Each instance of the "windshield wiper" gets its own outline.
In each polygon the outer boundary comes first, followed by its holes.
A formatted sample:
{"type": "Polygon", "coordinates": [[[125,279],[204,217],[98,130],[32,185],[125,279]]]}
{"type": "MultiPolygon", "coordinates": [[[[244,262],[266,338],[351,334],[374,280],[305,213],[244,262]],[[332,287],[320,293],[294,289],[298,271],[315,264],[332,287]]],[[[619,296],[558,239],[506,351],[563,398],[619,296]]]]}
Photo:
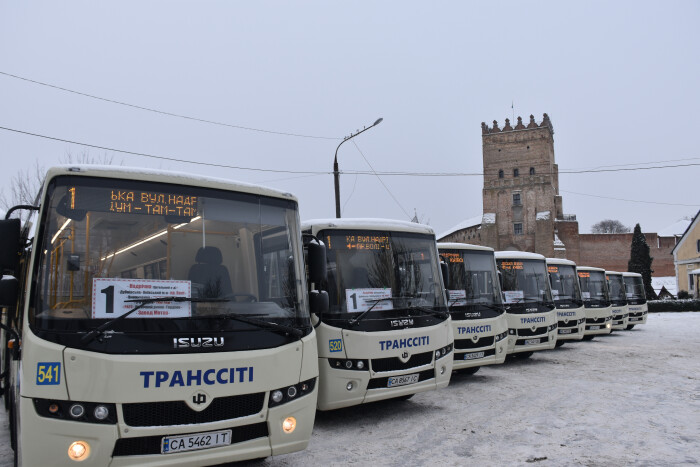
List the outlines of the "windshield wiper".
{"type": "Polygon", "coordinates": [[[427,314],[429,314],[440,317],[446,320],[450,316],[449,312],[436,310],[419,305],[410,305],[407,310],[417,310],[427,314]]]}
{"type": "Polygon", "coordinates": [[[153,297],[138,299],[125,300],[125,302],[137,302],[139,304],[127,312],[117,317],[106,322],[94,329],[90,331],[81,338],[81,342],[86,344],[92,341],[98,336],[102,336],[105,330],[109,328],[114,324],[124,319],[136,311],[149,304],[162,301],[177,302],[195,302],[199,303],[206,302],[226,302],[230,301],[229,299],[219,298],[194,298],[170,296],[162,296],[160,297],[153,297]]]}
{"type": "Polygon", "coordinates": [[[349,321],[348,323],[350,326],[354,326],[358,324],[377,304],[383,301],[396,299],[401,298],[406,298],[404,297],[387,297],[375,299],[373,304],[366,310],[362,312],[357,316],[349,321]]]}
{"type": "Polygon", "coordinates": [[[235,313],[224,313],[226,314],[221,314],[209,316],[206,318],[218,318],[229,319],[253,325],[257,327],[292,336],[299,339],[304,335],[304,332],[297,328],[251,317],[235,313]]]}

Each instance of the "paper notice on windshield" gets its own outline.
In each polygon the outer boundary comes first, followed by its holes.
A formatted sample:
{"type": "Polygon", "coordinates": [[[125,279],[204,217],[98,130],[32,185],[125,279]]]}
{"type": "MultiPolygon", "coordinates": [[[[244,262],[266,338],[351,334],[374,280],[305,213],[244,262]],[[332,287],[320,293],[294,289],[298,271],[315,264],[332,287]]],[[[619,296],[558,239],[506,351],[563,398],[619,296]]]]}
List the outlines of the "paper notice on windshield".
{"type": "MultiPolygon", "coordinates": [[[[191,298],[191,281],[130,279],[112,278],[94,278],[92,294],[92,317],[98,319],[112,319],[122,315],[139,305],[139,302],[129,302],[126,300],[133,300],[170,296],[191,298]]],[[[126,318],[178,318],[191,316],[191,302],[155,302],[144,306],[126,318]]]]}
{"type": "Polygon", "coordinates": [[[507,303],[523,303],[524,299],[524,292],[521,290],[517,290],[513,291],[504,291],[505,301],[507,303]]]}
{"type": "Polygon", "coordinates": [[[466,301],[466,290],[448,290],[449,306],[466,306],[467,302],[466,301]]]}
{"type": "Polygon", "coordinates": [[[552,295],[554,299],[558,299],[559,293],[559,291],[555,289],[552,289],[552,295]]]}
{"type": "Polygon", "coordinates": [[[582,298],[585,299],[590,299],[590,292],[586,291],[582,291],[582,298]]]}
{"type": "Polygon", "coordinates": [[[349,313],[367,311],[371,306],[373,311],[392,310],[393,306],[392,300],[380,300],[386,298],[392,298],[391,288],[361,288],[359,289],[346,289],[346,297],[347,309],[349,313]]]}

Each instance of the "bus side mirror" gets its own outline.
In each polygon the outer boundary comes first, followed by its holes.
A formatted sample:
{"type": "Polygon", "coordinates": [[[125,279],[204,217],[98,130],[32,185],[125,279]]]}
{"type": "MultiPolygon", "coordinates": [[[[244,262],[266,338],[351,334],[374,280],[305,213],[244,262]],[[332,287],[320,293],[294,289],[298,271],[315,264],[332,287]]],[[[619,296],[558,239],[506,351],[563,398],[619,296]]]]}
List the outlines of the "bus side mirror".
{"type": "Polygon", "coordinates": [[[329,311],[329,297],[327,291],[314,290],[309,293],[310,311],[312,314],[316,314],[319,318],[325,313],[329,311]]]}
{"type": "Polygon", "coordinates": [[[0,307],[13,308],[17,306],[19,283],[15,277],[11,276],[3,276],[0,282],[0,307]]]}
{"type": "Polygon", "coordinates": [[[443,279],[443,284],[446,289],[448,288],[448,285],[450,281],[449,274],[449,269],[447,263],[441,260],[440,265],[441,271],[443,279]]]}
{"type": "Polygon", "coordinates": [[[325,245],[318,239],[314,238],[306,243],[305,246],[307,250],[308,276],[309,281],[316,284],[319,284],[326,280],[327,276],[326,251],[325,245]]]}
{"type": "Polygon", "coordinates": [[[18,263],[19,255],[21,250],[20,245],[20,231],[21,223],[20,219],[5,219],[0,221],[0,273],[9,272],[14,275],[18,263]]]}

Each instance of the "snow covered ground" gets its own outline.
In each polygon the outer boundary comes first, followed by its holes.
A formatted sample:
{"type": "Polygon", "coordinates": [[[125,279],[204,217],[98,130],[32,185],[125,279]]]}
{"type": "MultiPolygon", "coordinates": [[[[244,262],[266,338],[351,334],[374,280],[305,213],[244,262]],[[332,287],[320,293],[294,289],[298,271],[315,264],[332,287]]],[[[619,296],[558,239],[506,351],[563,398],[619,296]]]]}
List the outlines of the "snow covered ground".
{"type": "MultiPolygon", "coordinates": [[[[405,402],[388,401],[318,414],[311,443],[306,451],[250,464],[259,466],[330,465],[527,465],[548,466],[573,465],[672,465],[700,463],[700,341],[700,313],[664,313],[650,315],[646,325],[586,342],[569,343],[556,350],[538,353],[529,359],[481,369],[476,375],[463,377],[455,374],[449,387],[440,391],[420,394],[405,402]]],[[[3,429],[0,441],[0,466],[12,465],[8,433],[3,429]]],[[[3,427],[7,425],[7,415],[2,413],[0,421],[3,427]]]]}

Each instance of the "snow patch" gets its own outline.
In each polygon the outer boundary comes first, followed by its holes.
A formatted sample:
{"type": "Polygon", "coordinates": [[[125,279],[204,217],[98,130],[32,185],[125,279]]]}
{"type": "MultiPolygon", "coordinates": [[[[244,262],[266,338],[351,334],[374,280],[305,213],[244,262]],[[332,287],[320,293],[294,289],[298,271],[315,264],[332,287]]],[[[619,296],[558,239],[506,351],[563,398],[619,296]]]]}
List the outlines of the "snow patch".
{"type": "Polygon", "coordinates": [[[465,220],[454,226],[453,227],[437,236],[438,239],[441,239],[451,234],[461,230],[480,225],[481,223],[481,216],[477,216],[465,220]]]}
{"type": "Polygon", "coordinates": [[[549,220],[551,216],[551,212],[549,211],[541,211],[543,212],[538,212],[536,215],[536,219],[537,221],[542,220],[549,220]]]}
{"type": "Polygon", "coordinates": [[[660,277],[653,277],[651,278],[653,290],[658,294],[660,292],[662,287],[665,287],[672,295],[677,296],[678,289],[676,280],[676,276],[664,276],[660,277]]]}
{"type": "Polygon", "coordinates": [[[565,246],[563,242],[559,239],[558,235],[555,232],[554,237],[554,241],[553,243],[555,247],[562,247],[559,249],[564,249],[563,247],[565,246]]]}
{"type": "Polygon", "coordinates": [[[484,213],[482,219],[482,223],[485,224],[495,224],[496,222],[496,214],[494,213],[484,213]]]}

